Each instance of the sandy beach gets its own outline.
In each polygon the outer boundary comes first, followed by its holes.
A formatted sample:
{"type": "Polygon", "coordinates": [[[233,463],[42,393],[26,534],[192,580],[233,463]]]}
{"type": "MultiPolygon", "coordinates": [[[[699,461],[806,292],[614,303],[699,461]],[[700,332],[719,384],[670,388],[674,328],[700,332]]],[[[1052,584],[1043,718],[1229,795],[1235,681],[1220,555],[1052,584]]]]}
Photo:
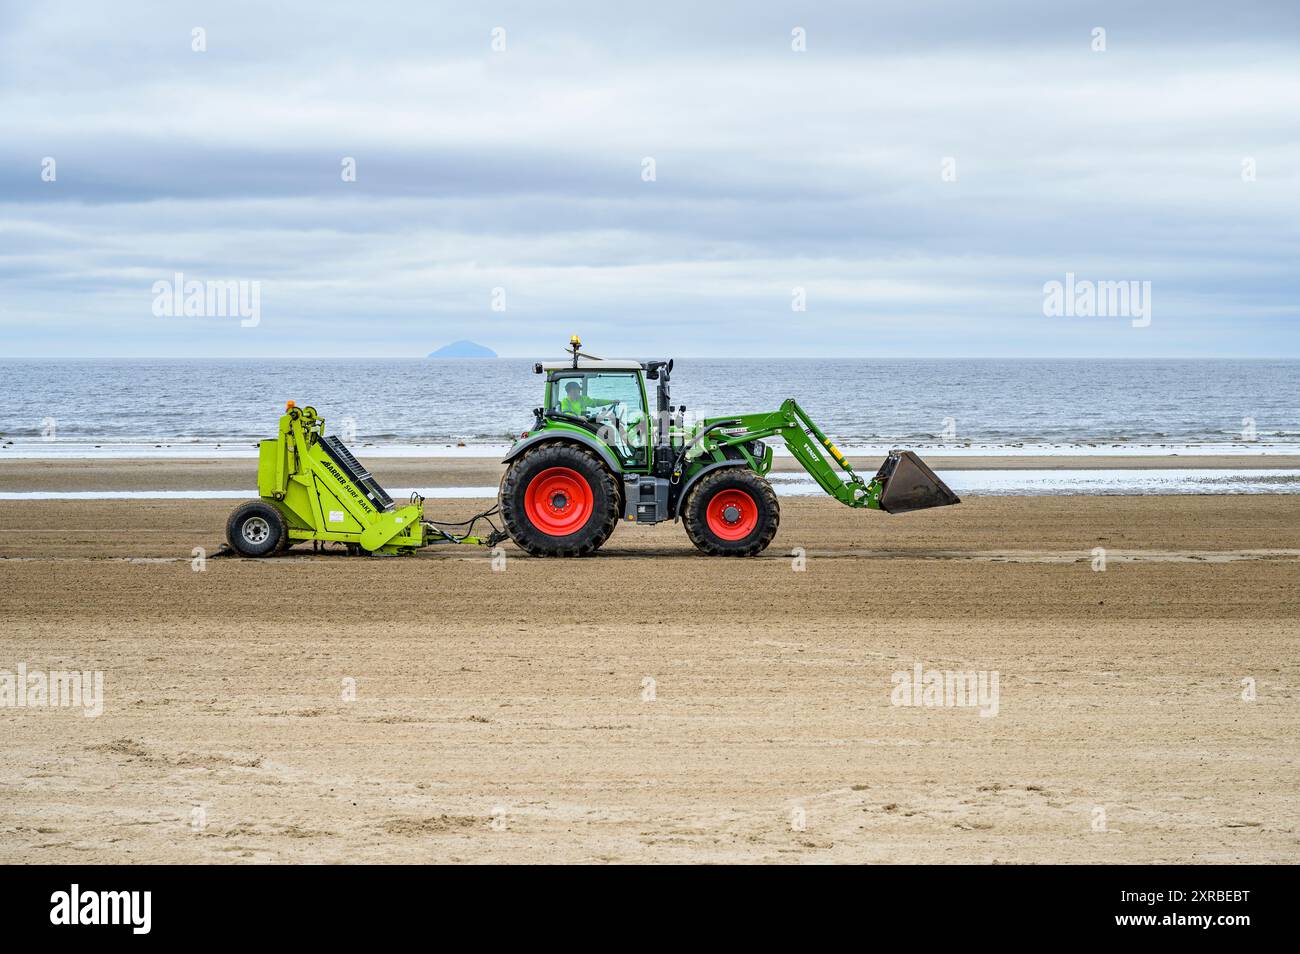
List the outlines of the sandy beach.
{"type": "MultiPolygon", "coordinates": [[[[503,562],[476,548],[441,546],[411,558],[371,559],[297,551],[266,561],[193,557],[219,550],[230,501],[0,501],[0,669],[103,671],[103,715],[53,708],[0,708],[5,757],[0,768],[0,862],[450,861],[583,862],[1298,862],[1300,744],[1300,496],[1190,496],[972,498],[955,507],[897,516],[847,510],[825,498],[784,498],[778,538],[763,557],[738,562],[698,556],[678,524],[619,528],[599,556],[577,561],[529,559],[506,543],[503,562]],[[996,715],[973,708],[893,705],[894,675],[924,670],[998,673],[996,715]]],[[[251,461],[21,461],[0,466],[2,490],[236,488],[251,485],[251,461]]],[[[375,461],[374,471],[395,487],[418,475],[452,487],[496,482],[494,461],[375,461]]],[[[483,508],[479,500],[437,500],[437,515],[457,519],[483,508]]]]}

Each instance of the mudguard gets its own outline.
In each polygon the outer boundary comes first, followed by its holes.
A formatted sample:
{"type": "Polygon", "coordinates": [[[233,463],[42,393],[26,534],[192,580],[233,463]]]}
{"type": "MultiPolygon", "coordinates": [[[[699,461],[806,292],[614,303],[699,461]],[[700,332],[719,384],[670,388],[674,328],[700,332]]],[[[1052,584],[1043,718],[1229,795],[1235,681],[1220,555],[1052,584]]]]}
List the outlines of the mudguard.
{"type": "Polygon", "coordinates": [[[574,430],[543,430],[514,444],[501,463],[509,463],[532,447],[538,444],[560,441],[575,443],[585,446],[596,452],[615,475],[622,475],[623,468],[605,445],[597,439],[582,432],[574,430]]]}
{"type": "Polygon", "coordinates": [[[671,517],[676,520],[679,515],[681,502],[685,501],[692,486],[704,476],[711,472],[724,467],[748,467],[747,462],[743,459],[729,459],[722,461],[716,461],[701,468],[683,483],[671,505],[671,517]]]}

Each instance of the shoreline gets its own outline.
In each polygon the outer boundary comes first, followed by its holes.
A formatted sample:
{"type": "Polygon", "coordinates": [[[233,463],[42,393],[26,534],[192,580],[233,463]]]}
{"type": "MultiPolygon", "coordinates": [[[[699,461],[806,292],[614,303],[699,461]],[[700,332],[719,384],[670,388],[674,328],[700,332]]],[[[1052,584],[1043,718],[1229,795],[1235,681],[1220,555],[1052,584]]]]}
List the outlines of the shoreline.
{"type": "MultiPolygon", "coordinates": [[[[94,458],[6,459],[0,456],[0,494],[56,493],[223,492],[250,491],[256,484],[256,460],[243,458],[94,458]]],[[[1204,471],[1228,477],[1255,472],[1263,475],[1260,480],[1277,482],[1287,479],[1287,471],[1300,470],[1300,455],[1253,457],[1206,455],[1171,457],[1142,456],[1124,457],[1086,456],[953,457],[937,455],[924,458],[938,474],[963,475],[1001,486],[1018,474],[1036,484],[1053,475],[1087,485],[1105,481],[1107,476],[1126,475],[1128,484],[1160,484],[1183,472],[1191,483],[1204,471]]],[[[430,458],[408,457],[375,458],[361,453],[358,457],[386,488],[481,488],[498,486],[504,471],[500,458],[477,456],[430,458]]],[[[805,474],[801,466],[789,456],[775,459],[772,474],[793,480],[805,474]]],[[[883,458],[851,457],[852,466],[866,478],[874,474],[883,458]]]]}

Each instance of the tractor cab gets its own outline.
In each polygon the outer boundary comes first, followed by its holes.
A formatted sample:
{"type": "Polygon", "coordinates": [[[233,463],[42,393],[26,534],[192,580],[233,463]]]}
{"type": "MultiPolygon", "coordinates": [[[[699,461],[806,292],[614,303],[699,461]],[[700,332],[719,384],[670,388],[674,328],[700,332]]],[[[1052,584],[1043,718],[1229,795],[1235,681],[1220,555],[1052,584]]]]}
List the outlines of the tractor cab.
{"type": "Polygon", "coordinates": [[[673,422],[669,411],[668,386],[673,361],[640,362],[631,360],[602,359],[581,352],[581,342],[575,335],[570,342],[570,357],[561,361],[535,364],[534,371],[546,375],[544,406],[535,410],[538,431],[552,423],[577,427],[593,434],[617,456],[620,471],[648,472],[655,463],[655,444],[669,442],[673,422]],[[646,380],[656,381],[658,387],[653,404],[648,397],[646,380]]]}
{"type": "Polygon", "coordinates": [[[636,467],[646,463],[651,430],[641,365],[634,362],[586,359],[574,365],[547,368],[544,416],[551,419],[575,424],[593,432],[618,454],[625,466],[636,467]]]}
{"type": "Polygon", "coordinates": [[[625,468],[641,468],[649,458],[651,426],[646,404],[645,380],[636,361],[615,361],[588,359],[557,367],[546,367],[546,404],[541,413],[545,419],[577,426],[596,435],[618,456],[625,468]]]}

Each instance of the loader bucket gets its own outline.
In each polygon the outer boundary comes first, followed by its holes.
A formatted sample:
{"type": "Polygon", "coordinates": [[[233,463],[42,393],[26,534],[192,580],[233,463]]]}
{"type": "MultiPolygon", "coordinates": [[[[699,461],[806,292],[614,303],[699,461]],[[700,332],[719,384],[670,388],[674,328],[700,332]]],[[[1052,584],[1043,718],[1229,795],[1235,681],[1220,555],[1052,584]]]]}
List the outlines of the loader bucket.
{"type": "Polygon", "coordinates": [[[880,509],[891,514],[956,504],[961,501],[914,452],[902,450],[892,450],[874,478],[883,486],[878,500],[880,509]]]}

